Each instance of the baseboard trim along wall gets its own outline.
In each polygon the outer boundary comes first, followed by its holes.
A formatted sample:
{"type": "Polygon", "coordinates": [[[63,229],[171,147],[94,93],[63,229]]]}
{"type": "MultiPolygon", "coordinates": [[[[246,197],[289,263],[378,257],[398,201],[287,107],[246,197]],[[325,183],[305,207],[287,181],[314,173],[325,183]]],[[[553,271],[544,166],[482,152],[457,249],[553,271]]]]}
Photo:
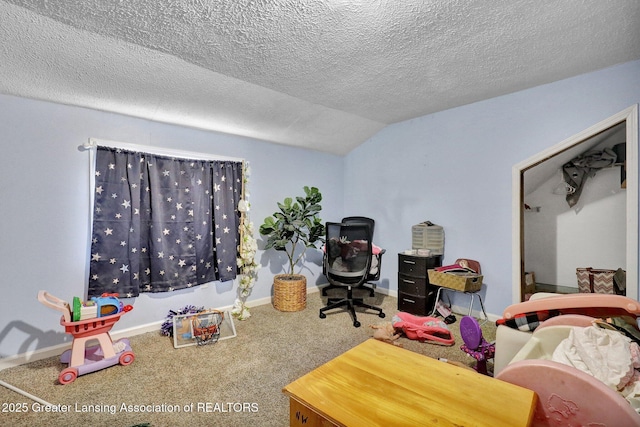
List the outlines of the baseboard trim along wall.
{"type": "MultiPolygon", "coordinates": [[[[51,357],[59,356],[66,350],[71,348],[71,342],[70,342],[23,353],[21,354],[0,359],[0,371],[9,368],[51,357]]],[[[126,329],[111,332],[112,339],[115,341],[122,338],[134,336],[150,332],[159,331],[164,319],[158,321],[126,329]]],[[[271,296],[249,301],[249,307],[254,307],[272,303],[271,296]]],[[[397,298],[397,291],[391,291],[385,288],[376,288],[377,292],[397,298]]],[[[467,313],[468,307],[454,305],[451,310],[456,313],[467,313]]],[[[309,294],[319,292],[324,285],[310,287],[306,290],[309,294]]],[[[494,322],[501,317],[488,313],[489,320],[494,322]]],[[[232,310],[232,306],[217,308],[222,311],[232,310]]],[[[474,310],[473,315],[477,317],[480,316],[480,312],[474,310]]],[[[387,320],[391,321],[391,317],[387,320]]]]}

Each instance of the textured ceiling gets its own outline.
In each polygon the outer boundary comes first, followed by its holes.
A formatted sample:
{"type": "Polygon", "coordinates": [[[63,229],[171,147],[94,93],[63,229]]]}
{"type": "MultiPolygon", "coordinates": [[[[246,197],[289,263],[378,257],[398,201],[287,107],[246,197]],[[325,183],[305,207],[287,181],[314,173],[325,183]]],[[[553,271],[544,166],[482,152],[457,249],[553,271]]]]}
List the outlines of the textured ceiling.
{"type": "Polygon", "coordinates": [[[389,124],[546,83],[640,58],[640,0],[255,0],[7,0],[0,3],[0,92],[127,114],[148,119],[220,131],[343,155],[389,124]]]}

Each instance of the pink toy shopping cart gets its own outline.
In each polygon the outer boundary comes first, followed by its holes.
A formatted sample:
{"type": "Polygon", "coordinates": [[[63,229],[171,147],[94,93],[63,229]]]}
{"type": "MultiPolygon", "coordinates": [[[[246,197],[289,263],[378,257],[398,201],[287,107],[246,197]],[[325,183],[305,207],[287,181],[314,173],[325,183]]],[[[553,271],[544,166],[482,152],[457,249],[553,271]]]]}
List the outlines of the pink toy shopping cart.
{"type": "Polygon", "coordinates": [[[102,317],[98,317],[72,322],[72,313],[68,303],[44,291],[40,291],[37,298],[42,304],[62,312],[60,324],[65,328],[65,332],[73,336],[72,348],[62,353],[60,361],[69,365],[60,374],[58,378],[59,382],[64,385],[72,382],[79,376],[119,364],[126,366],[132,363],[135,357],[127,337],[114,342],[108,332],[124,313],[130,311],[133,307],[129,305],[123,307],[118,313],[102,317]],[[92,340],[98,341],[98,345],[87,347],[86,344],[92,340]]]}

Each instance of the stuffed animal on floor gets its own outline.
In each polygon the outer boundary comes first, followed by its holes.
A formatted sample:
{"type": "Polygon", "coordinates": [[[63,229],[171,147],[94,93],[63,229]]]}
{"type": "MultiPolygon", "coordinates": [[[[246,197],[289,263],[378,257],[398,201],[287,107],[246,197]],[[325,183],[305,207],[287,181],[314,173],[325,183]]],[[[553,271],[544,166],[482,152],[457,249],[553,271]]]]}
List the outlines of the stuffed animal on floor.
{"type": "Polygon", "coordinates": [[[396,331],[391,322],[385,322],[374,325],[370,325],[370,328],[374,330],[373,334],[373,338],[397,346],[402,347],[401,343],[395,341],[400,337],[400,334],[397,334],[396,331]]]}

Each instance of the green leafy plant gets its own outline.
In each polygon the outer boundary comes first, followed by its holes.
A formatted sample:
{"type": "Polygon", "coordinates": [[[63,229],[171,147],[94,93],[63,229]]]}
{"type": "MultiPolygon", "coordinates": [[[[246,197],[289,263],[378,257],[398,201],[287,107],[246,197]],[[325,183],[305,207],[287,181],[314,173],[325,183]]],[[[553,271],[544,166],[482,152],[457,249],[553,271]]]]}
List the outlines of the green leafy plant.
{"type": "Polygon", "coordinates": [[[305,197],[296,197],[295,201],[289,197],[285,198],[283,202],[278,204],[279,210],[269,217],[265,218],[264,222],[259,229],[260,234],[268,238],[265,249],[273,249],[286,252],[289,262],[288,275],[295,275],[294,268],[302,260],[307,249],[311,247],[316,248],[316,244],[324,242],[325,227],[318,215],[322,209],[320,204],[322,196],[318,188],[304,186],[305,197]]]}

